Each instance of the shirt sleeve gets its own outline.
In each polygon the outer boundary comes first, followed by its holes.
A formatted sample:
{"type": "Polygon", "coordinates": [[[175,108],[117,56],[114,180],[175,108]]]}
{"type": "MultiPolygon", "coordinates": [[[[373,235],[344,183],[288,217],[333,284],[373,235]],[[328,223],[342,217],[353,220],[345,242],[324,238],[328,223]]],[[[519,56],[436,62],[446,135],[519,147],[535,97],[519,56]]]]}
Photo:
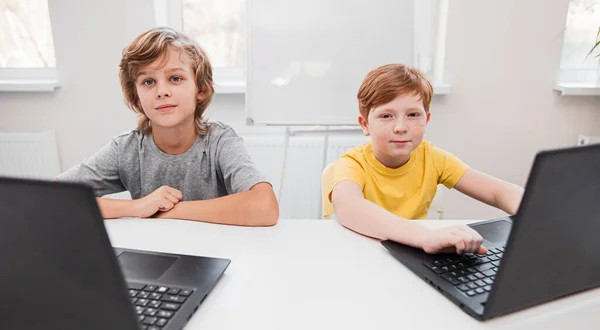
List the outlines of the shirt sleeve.
{"type": "Polygon", "coordinates": [[[352,181],[356,183],[360,186],[361,190],[364,189],[365,183],[365,172],[363,166],[359,162],[352,158],[347,156],[344,156],[337,161],[334,167],[333,174],[333,179],[330,181],[332,186],[328,189],[328,198],[331,203],[331,195],[334,188],[338,183],[343,181],[348,180],[352,181]]]}
{"type": "Polygon", "coordinates": [[[432,154],[435,166],[438,173],[438,184],[442,184],[451,190],[458,182],[469,168],[465,163],[450,153],[436,147],[432,147],[432,154]]]}
{"type": "Polygon", "coordinates": [[[236,134],[231,128],[228,128],[219,139],[217,146],[217,165],[222,175],[226,190],[228,194],[232,194],[240,192],[247,191],[257,183],[266,182],[270,184],[256,166],[252,160],[248,152],[243,139],[236,134]]]}
{"type": "Polygon", "coordinates": [[[118,167],[118,147],[117,142],[113,140],[92,156],[84,160],[83,162],[72,167],[58,176],[57,180],[83,183],[91,187],[97,197],[119,192],[126,190],[120,179],[118,167]]]}

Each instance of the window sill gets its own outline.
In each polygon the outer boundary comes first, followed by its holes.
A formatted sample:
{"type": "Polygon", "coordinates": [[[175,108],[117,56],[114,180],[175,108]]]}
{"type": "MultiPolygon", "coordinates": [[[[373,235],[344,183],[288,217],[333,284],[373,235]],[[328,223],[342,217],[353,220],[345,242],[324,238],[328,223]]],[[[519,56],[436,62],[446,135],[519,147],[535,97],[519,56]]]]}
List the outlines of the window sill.
{"type": "Polygon", "coordinates": [[[243,81],[223,81],[221,82],[215,82],[214,87],[216,95],[217,94],[245,94],[246,92],[246,83],[243,81]]]}
{"type": "Polygon", "coordinates": [[[54,92],[60,85],[58,80],[48,79],[50,80],[0,80],[0,92],[54,92]]]}
{"type": "Polygon", "coordinates": [[[553,89],[558,92],[563,96],[600,96],[600,85],[595,84],[591,83],[557,83],[553,89]]]}

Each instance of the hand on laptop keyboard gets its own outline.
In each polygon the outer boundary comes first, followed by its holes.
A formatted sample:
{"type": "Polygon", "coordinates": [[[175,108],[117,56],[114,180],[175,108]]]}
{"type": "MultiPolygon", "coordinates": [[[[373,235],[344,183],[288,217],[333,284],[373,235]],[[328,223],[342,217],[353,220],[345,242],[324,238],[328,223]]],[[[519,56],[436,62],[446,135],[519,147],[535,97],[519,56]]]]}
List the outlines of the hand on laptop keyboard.
{"type": "Polygon", "coordinates": [[[487,249],[482,245],[483,239],[479,233],[467,226],[461,225],[463,226],[453,226],[440,229],[435,229],[427,230],[425,234],[422,238],[421,248],[427,253],[431,254],[440,253],[456,253],[460,254],[467,253],[487,254],[487,249]]]}

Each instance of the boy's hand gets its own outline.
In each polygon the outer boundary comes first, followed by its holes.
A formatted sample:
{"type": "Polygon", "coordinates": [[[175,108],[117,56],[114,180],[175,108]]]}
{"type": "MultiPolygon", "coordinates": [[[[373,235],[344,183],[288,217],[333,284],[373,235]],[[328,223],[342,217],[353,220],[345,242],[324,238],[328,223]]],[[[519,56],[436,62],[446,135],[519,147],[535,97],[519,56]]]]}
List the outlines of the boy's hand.
{"type": "Polygon", "coordinates": [[[135,201],[134,207],[138,216],[144,218],[150,217],[159,211],[167,211],[173,208],[182,198],[182,192],[174,188],[167,186],[162,186],[148,195],[135,201]]]}
{"type": "Polygon", "coordinates": [[[422,240],[422,248],[425,252],[430,254],[441,253],[456,253],[460,254],[465,253],[472,253],[483,254],[487,253],[487,249],[482,245],[483,239],[480,234],[471,228],[463,225],[464,226],[453,226],[440,229],[428,230],[422,240]]]}

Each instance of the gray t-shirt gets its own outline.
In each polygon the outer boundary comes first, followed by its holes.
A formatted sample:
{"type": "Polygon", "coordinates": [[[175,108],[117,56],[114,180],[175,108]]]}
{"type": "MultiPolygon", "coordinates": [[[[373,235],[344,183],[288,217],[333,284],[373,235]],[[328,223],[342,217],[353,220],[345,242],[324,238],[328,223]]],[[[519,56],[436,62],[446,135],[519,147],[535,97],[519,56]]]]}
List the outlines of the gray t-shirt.
{"type": "Polygon", "coordinates": [[[99,196],[129,190],[133,199],[143,198],[165,184],[183,192],[183,201],[211,199],[248,190],[257,183],[267,182],[265,178],[257,169],[250,157],[242,139],[228,126],[219,122],[211,122],[209,133],[204,136],[198,136],[190,149],[179,155],[170,155],[163,152],[155,145],[152,135],[144,136],[140,131],[136,130],[118,136],[94,155],[58,176],[58,181],[72,181],[84,183],[92,187],[96,195],[99,196]]]}

